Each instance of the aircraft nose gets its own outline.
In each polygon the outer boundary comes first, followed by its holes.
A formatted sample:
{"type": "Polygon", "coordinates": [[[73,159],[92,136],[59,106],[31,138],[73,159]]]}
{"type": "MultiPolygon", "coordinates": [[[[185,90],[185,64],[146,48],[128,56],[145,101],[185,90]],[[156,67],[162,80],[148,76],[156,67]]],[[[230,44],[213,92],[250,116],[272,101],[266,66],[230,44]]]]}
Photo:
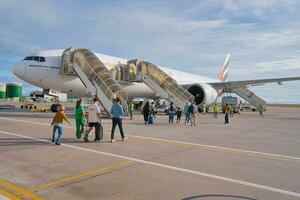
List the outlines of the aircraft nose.
{"type": "Polygon", "coordinates": [[[14,74],[20,78],[23,78],[25,74],[25,64],[21,62],[18,63],[14,65],[12,70],[14,74]]]}

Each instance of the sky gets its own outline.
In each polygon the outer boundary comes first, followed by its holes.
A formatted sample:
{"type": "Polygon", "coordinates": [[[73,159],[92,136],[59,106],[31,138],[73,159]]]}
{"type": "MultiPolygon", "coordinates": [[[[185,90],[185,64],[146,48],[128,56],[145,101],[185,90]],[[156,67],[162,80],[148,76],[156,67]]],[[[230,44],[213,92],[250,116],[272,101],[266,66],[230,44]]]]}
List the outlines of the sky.
{"type": "MultiPolygon", "coordinates": [[[[231,53],[229,80],[238,80],[300,76],[300,1],[294,0],[194,0],[151,0],[147,1],[113,0],[94,1],[32,0],[0,0],[0,82],[4,83],[9,82],[23,82],[11,73],[12,65],[28,55],[41,50],[54,49],[63,49],[73,46],[78,46],[88,48],[96,52],[129,59],[141,58],[157,65],[212,77],[217,77],[227,53],[231,53]]],[[[256,87],[250,89],[268,102],[293,103],[300,103],[300,81],[284,83],[280,86],[274,83],[256,87]]],[[[26,93],[37,88],[25,83],[24,92],[26,93]]]]}

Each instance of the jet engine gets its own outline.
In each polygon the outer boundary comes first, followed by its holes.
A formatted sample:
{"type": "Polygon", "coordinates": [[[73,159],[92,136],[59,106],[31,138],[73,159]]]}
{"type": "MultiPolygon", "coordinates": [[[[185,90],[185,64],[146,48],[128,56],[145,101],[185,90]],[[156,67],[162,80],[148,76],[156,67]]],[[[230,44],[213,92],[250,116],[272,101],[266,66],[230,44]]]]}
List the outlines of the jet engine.
{"type": "Polygon", "coordinates": [[[195,101],[197,105],[204,103],[208,105],[210,105],[216,102],[218,98],[218,94],[217,90],[210,85],[208,84],[202,83],[198,83],[200,84],[194,84],[190,86],[187,88],[190,93],[195,96],[195,101]]]}

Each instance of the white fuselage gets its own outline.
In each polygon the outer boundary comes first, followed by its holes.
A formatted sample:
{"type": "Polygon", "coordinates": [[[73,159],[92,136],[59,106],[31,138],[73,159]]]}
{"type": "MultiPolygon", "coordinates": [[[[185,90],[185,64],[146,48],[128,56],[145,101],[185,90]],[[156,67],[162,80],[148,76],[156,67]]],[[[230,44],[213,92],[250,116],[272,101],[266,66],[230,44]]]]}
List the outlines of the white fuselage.
{"type": "MultiPolygon", "coordinates": [[[[46,89],[53,89],[64,93],[85,94],[89,93],[81,81],[77,76],[63,75],[59,74],[61,63],[61,57],[64,50],[49,50],[36,53],[32,55],[38,58],[44,57],[46,59],[42,62],[33,60],[22,60],[15,65],[13,69],[14,74],[20,78],[38,87],[46,89]]],[[[177,81],[178,84],[192,84],[196,83],[219,82],[219,80],[206,77],[190,73],[159,67],[161,69],[177,81]]],[[[143,83],[132,82],[134,83],[131,83],[123,89],[129,96],[134,97],[143,97],[156,96],[155,92],[151,90],[148,86],[143,83]]],[[[98,58],[105,64],[108,69],[112,69],[117,63],[126,64],[128,60],[124,59],[101,54],[95,53],[98,58]]]]}

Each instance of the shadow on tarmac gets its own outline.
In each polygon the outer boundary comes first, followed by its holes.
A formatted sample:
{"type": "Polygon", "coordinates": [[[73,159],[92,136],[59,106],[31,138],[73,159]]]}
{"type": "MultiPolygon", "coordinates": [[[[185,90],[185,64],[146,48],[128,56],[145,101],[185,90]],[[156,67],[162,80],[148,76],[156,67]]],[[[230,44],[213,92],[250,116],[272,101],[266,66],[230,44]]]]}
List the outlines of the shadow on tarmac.
{"type": "MultiPolygon", "coordinates": [[[[50,145],[50,143],[47,143],[42,141],[38,141],[30,139],[22,138],[0,138],[0,146],[19,146],[42,145],[50,145]]],[[[83,141],[72,138],[62,138],[62,143],[73,144],[84,143],[83,141]]],[[[52,142],[51,141],[50,137],[46,138],[37,138],[39,139],[46,140],[50,142],[52,142]]]]}
{"type": "MultiPolygon", "coordinates": [[[[41,141],[31,140],[33,139],[19,138],[0,138],[0,146],[22,146],[39,145],[43,146],[48,145],[54,145],[50,143],[51,141],[51,134],[49,137],[45,138],[36,138],[38,139],[45,140],[49,142],[49,143],[41,141]]],[[[62,138],[61,143],[64,144],[94,144],[94,137],[92,136],[90,137],[89,138],[89,142],[85,142],[82,140],[81,140],[74,138],[62,138]]],[[[111,143],[111,141],[109,140],[102,140],[99,142],[95,142],[98,143],[111,143]]],[[[117,139],[116,141],[118,141],[117,139]]]]}

